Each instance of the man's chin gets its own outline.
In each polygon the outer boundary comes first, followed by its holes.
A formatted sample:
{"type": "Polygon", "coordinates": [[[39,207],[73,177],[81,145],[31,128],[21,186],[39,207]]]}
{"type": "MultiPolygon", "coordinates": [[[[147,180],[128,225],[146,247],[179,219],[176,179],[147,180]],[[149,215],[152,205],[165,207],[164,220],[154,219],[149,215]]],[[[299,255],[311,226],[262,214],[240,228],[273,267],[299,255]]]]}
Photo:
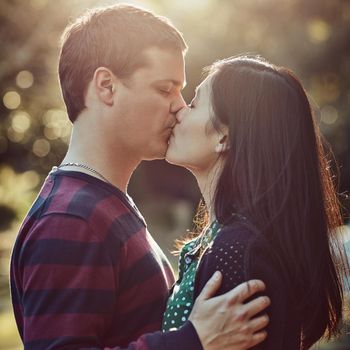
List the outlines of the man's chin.
{"type": "Polygon", "coordinates": [[[166,157],[163,159],[168,163],[172,165],[177,165],[179,165],[175,163],[177,162],[174,162],[170,157],[170,159],[166,157]]]}
{"type": "Polygon", "coordinates": [[[174,165],[180,165],[175,161],[177,160],[173,157],[172,156],[170,151],[169,153],[169,149],[165,155],[164,160],[168,163],[174,165]]]}
{"type": "Polygon", "coordinates": [[[143,160],[148,161],[157,160],[161,160],[165,159],[167,152],[167,148],[166,148],[161,151],[154,152],[152,155],[146,156],[143,159],[143,160]]]}

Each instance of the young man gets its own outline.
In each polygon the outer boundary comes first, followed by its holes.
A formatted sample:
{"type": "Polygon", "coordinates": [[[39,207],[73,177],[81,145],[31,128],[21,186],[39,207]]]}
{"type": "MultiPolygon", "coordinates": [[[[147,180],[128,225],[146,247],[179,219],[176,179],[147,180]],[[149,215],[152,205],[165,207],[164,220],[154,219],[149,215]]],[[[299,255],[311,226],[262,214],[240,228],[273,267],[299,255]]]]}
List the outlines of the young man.
{"type": "Polygon", "coordinates": [[[181,91],[185,84],[184,56],[186,45],[180,33],[166,20],[144,10],[125,5],[111,7],[89,11],[67,28],[64,35],[59,63],[60,82],[69,117],[73,124],[73,133],[67,154],[61,165],[50,173],[23,224],[14,248],[11,263],[11,290],[17,324],[26,349],[116,349],[121,347],[132,349],[245,349],[262,341],[267,334],[260,330],[268,324],[267,316],[252,318],[269,304],[268,298],[260,297],[244,305],[245,300],[264,287],[262,282],[254,281],[238,287],[227,295],[211,298],[220,285],[220,274],[211,280],[198,298],[189,319],[181,329],[164,333],[159,331],[168,292],[175,280],[167,259],[148,232],[143,218],[127,193],[127,184],[132,173],[141,161],[163,158],[175,120],[175,113],[185,105],[181,91]]]}

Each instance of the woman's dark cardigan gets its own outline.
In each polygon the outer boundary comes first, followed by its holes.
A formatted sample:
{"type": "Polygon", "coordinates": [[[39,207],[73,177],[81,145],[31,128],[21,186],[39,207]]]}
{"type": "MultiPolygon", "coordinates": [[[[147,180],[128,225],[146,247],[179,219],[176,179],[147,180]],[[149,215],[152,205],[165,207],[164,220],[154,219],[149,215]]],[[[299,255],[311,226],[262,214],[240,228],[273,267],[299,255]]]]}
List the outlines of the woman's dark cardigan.
{"type": "Polygon", "coordinates": [[[271,304],[267,310],[270,322],[267,328],[268,335],[265,341],[252,349],[277,350],[299,350],[301,334],[300,318],[296,311],[295,302],[293,295],[293,281],[288,281],[277,256],[268,240],[261,234],[246,224],[235,223],[224,227],[218,234],[212,246],[202,256],[196,276],[194,297],[196,298],[208,280],[217,269],[223,273],[223,283],[217,295],[227,292],[241,283],[251,279],[261,279],[267,287],[265,293],[271,300],[271,304]]]}

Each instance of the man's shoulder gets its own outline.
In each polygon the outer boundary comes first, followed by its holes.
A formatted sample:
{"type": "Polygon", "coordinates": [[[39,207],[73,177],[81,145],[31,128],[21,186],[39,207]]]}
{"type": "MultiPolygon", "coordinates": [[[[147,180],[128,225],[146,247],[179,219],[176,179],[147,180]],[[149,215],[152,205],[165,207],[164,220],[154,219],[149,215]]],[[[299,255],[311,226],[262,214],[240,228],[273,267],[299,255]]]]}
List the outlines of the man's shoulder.
{"type": "Polygon", "coordinates": [[[94,218],[109,217],[114,219],[131,211],[121,194],[116,191],[112,191],[108,187],[92,181],[87,181],[85,177],[67,175],[55,174],[49,176],[46,180],[40,193],[32,208],[30,215],[35,213],[37,217],[53,214],[67,215],[79,217],[84,220],[90,221],[94,218]]]}
{"type": "Polygon", "coordinates": [[[107,186],[102,185],[87,181],[82,177],[49,175],[45,181],[41,190],[37,198],[33,204],[23,223],[21,231],[31,231],[41,226],[61,229],[68,227],[70,232],[75,229],[88,230],[95,233],[103,241],[110,232],[122,232],[126,233],[139,231],[144,227],[144,223],[136,216],[126,198],[116,190],[111,189],[107,186]]]}

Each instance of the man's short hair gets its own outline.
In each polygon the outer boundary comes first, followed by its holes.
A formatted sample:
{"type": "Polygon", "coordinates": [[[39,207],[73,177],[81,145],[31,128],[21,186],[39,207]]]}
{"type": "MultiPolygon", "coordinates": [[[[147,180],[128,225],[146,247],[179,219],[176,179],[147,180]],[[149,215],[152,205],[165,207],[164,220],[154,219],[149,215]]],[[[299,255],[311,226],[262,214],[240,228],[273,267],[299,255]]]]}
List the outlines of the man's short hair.
{"type": "Polygon", "coordinates": [[[123,79],[129,78],[136,69],[146,64],[145,59],[142,54],[144,50],[150,47],[156,47],[176,50],[180,50],[185,54],[187,46],[180,32],[165,17],[157,16],[147,10],[124,4],[119,4],[114,6],[90,9],[66,28],[62,36],[62,45],[59,60],[59,76],[63,98],[66,105],[69,118],[73,123],[85,106],[85,95],[88,84],[92,79],[96,69],[102,66],[110,69],[118,78],[123,79]]]}

